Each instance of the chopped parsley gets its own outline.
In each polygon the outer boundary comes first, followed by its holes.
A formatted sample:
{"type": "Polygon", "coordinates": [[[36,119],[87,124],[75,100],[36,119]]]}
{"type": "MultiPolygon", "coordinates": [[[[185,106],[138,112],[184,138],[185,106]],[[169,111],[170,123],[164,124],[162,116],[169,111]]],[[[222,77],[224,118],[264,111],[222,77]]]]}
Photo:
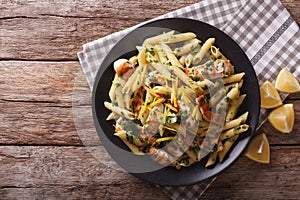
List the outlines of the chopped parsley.
{"type": "Polygon", "coordinates": [[[229,103],[233,100],[231,98],[227,97],[225,97],[225,101],[228,103],[229,103]]]}
{"type": "Polygon", "coordinates": [[[239,126],[237,127],[236,128],[235,126],[234,131],[238,131],[242,128],[239,126]]]}
{"type": "Polygon", "coordinates": [[[155,55],[155,51],[154,48],[150,47],[152,48],[146,48],[146,53],[150,53],[153,57],[155,55]]]}
{"type": "Polygon", "coordinates": [[[201,78],[196,76],[192,76],[191,78],[193,81],[197,81],[196,82],[201,80],[201,78]]]}
{"type": "Polygon", "coordinates": [[[116,83],[116,88],[120,87],[121,85],[121,83],[116,83]]]}
{"type": "Polygon", "coordinates": [[[126,134],[126,140],[131,143],[134,144],[134,140],[133,135],[131,135],[128,131],[126,134]]]}
{"type": "Polygon", "coordinates": [[[199,52],[200,48],[200,46],[198,45],[194,46],[192,46],[191,49],[191,54],[194,55],[198,52],[199,52]]]}

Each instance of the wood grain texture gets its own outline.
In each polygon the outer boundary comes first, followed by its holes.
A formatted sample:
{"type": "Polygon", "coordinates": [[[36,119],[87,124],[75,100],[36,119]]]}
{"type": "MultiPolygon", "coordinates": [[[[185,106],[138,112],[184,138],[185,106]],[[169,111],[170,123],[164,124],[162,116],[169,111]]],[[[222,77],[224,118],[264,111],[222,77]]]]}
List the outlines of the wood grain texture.
{"type": "Polygon", "coordinates": [[[40,1],[28,1],[24,0],[12,1],[4,1],[1,8],[0,19],[0,41],[2,52],[0,55],[0,59],[50,60],[77,60],[76,52],[81,51],[83,44],[120,30],[133,26],[141,22],[182,7],[197,2],[197,0],[182,1],[178,1],[172,6],[169,5],[169,1],[164,1],[156,2],[143,0],[138,2],[133,0],[127,1],[99,1],[95,0],[87,1],[50,1],[46,0],[40,1]],[[129,13],[128,9],[133,9],[129,13]]]}
{"type": "MultiPolygon", "coordinates": [[[[142,196],[148,196],[148,199],[156,199],[156,197],[149,195],[157,192],[157,188],[146,183],[124,172],[120,172],[109,168],[105,166],[95,159],[85,147],[55,147],[51,146],[39,147],[30,147],[11,146],[7,147],[0,147],[1,170],[0,175],[0,193],[1,199],[27,199],[118,199],[138,199],[142,196]]],[[[157,193],[158,198],[165,198],[165,194],[157,193]]]]}
{"type": "Polygon", "coordinates": [[[5,61],[7,62],[2,61],[0,64],[1,73],[0,74],[0,99],[10,101],[32,101],[60,103],[64,106],[64,103],[70,105],[72,101],[72,95],[76,73],[82,73],[80,65],[78,62],[39,62],[5,61]]]}
{"type": "MultiPolygon", "coordinates": [[[[1,168],[0,175],[0,194],[3,199],[14,199],[19,197],[39,199],[61,199],[65,198],[70,199],[142,199],[168,199],[156,187],[140,180],[124,172],[120,172],[106,167],[97,160],[83,147],[53,147],[49,146],[41,147],[28,147],[11,146],[7,147],[0,147],[1,168]]],[[[295,199],[299,197],[295,195],[295,189],[300,187],[300,147],[290,147],[286,148],[278,147],[271,147],[272,156],[270,165],[265,165],[259,164],[242,157],[230,168],[220,176],[216,180],[204,195],[203,199],[250,199],[261,199],[262,195],[266,199],[295,199]],[[266,193],[266,188],[273,192],[266,193]]]]}
{"type": "MultiPolygon", "coordinates": [[[[186,1],[180,0],[176,0],[170,7],[170,1],[149,1],[145,0],[137,1],[130,0],[128,1],[112,1],[114,0],[102,1],[93,0],[85,1],[74,0],[60,1],[53,1],[47,0],[37,1],[17,0],[13,1],[3,0],[2,2],[0,16],[0,40],[1,48],[0,59],[49,60],[77,60],[76,53],[82,49],[83,44],[120,30],[130,27],[144,21],[188,5],[198,2],[197,0],[190,0],[186,1]]],[[[300,5],[299,0],[282,0],[283,3],[293,15],[297,22],[300,23],[300,5]]]]}

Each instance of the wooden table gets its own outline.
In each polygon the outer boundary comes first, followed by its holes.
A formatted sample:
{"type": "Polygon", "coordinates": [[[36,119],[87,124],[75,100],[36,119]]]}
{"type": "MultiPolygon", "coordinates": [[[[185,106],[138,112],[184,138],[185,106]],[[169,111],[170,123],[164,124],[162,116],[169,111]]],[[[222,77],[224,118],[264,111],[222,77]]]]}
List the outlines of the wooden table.
{"type": "MultiPolygon", "coordinates": [[[[104,1],[94,0],[64,0],[1,0],[0,5],[0,199],[144,199],[169,199],[161,190],[126,173],[111,169],[97,161],[82,143],[76,131],[72,109],[74,105],[78,106],[83,112],[90,109],[91,100],[88,85],[83,77],[76,53],[82,49],[82,44],[123,29],[168,12],[195,3],[199,0],[174,0],[171,7],[169,1],[153,1],[143,0],[139,1],[111,0],[104,1]],[[89,94],[82,97],[72,105],[74,82],[80,94],[89,94]]],[[[294,130],[291,134],[284,135],[275,130],[268,122],[258,131],[267,133],[271,146],[271,164],[265,165],[256,163],[243,156],[228,170],[217,178],[204,195],[202,199],[299,199],[300,190],[300,93],[289,96],[285,103],[294,103],[296,119],[294,130]]],[[[291,13],[299,25],[300,22],[300,0],[281,0],[291,13]]],[[[87,145],[96,148],[100,145],[96,138],[91,138],[87,145]]]]}

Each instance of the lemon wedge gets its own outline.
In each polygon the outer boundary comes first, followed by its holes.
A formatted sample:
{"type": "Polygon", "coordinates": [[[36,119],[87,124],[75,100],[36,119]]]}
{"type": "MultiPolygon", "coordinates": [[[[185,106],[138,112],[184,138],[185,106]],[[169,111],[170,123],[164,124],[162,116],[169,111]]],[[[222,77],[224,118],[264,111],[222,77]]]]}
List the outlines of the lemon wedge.
{"type": "Polygon", "coordinates": [[[278,130],[283,133],[289,133],[292,131],[294,124],[294,111],[293,104],[285,104],[271,111],[268,117],[269,122],[273,125],[272,126],[278,130]]]}
{"type": "Polygon", "coordinates": [[[265,133],[262,133],[253,138],[253,139],[250,143],[245,153],[245,156],[250,159],[257,162],[266,164],[270,163],[270,149],[269,142],[265,133]]]}
{"type": "Polygon", "coordinates": [[[283,92],[288,93],[292,93],[299,92],[300,90],[300,85],[298,81],[292,73],[285,67],[284,69],[283,67],[277,76],[275,83],[275,88],[280,91],[283,92]]]}
{"type": "Polygon", "coordinates": [[[278,92],[275,88],[273,84],[269,81],[267,80],[261,85],[260,89],[261,103],[261,107],[264,108],[274,108],[279,106],[282,105],[282,102],[278,92]]]}

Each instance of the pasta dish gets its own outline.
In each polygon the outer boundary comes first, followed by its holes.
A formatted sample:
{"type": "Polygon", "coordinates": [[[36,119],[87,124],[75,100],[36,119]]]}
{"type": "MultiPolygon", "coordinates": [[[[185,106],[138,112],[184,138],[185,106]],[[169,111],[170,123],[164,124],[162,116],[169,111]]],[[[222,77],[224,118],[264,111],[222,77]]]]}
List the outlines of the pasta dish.
{"type": "Polygon", "coordinates": [[[177,33],[170,31],[144,40],[143,44],[137,47],[137,55],[129,58],[120,58],[113,63],[115,74],[109,93],[110,102],[104,102],[105,107],[111,111],[106,120],[116,120],[114,135],[122,140],[135,155],[149,155],[158,163],[165,166],[170,166],[178,168],[187,167],[204,159],[206,167],[213,166],[217,161],[222,162],[240,134],[248,130],[249,126],[246,124],[248,112],[239,114],[238,110],[247,95],[240,93],[245,73],[235,73],[234,67],[230,61],[214,44],[216,38],[209,38],[203,42],[199,40],[195,34],[190,32],[182,33],[177,33]]]}

